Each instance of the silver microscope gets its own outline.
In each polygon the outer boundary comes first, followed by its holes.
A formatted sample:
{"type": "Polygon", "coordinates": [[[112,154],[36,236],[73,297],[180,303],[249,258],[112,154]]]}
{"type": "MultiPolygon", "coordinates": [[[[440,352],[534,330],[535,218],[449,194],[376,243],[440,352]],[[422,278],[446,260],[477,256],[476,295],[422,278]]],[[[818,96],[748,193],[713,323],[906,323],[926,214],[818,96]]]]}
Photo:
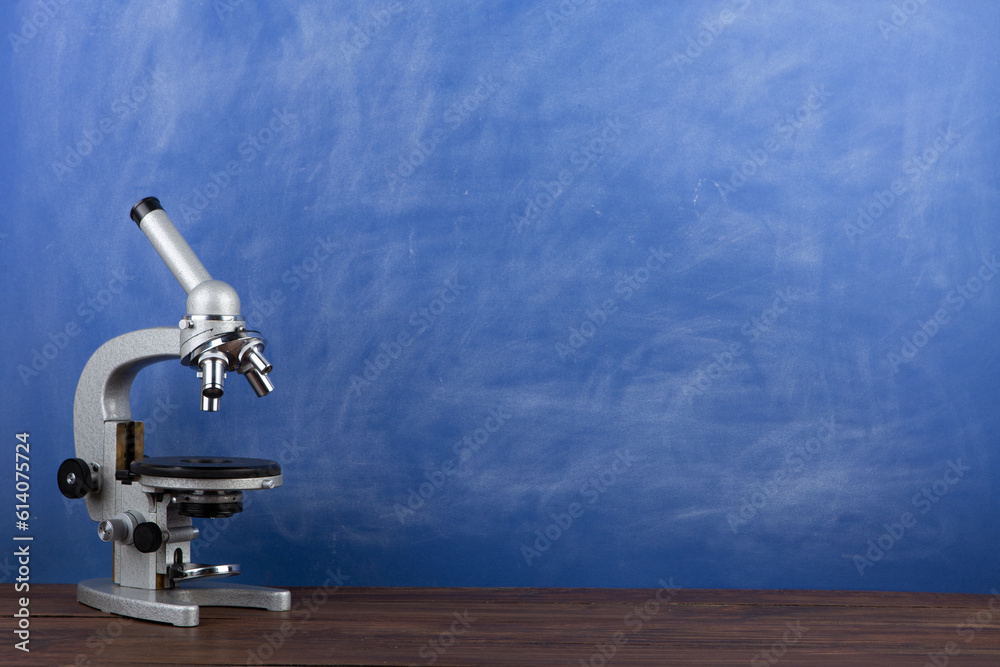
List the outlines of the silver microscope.
{"type": "Polygon", "coordinates": [[[144,454],[143,423],[131,418],[130,389],[137,372],[154,363],[177,360],[196,370],[201,382],[201,410],[218,412],[227,372],[236,371],[247,379],[259,397],[274,389],[268,376],[272,367],[262,354],[266,343],[259,332],[246,329],[238,295],[230,285],[213,279],[154,197],[147,197],[133,207],[130,214],[187,293],[187,313],[176,327],[158,327],[139,330],[113,338],[100,347],[86,363],[76,390],[74,406],[75,458],[64,460],[58,471],[58,487],[67,498],[85,498],[90,518],[97,522],[99,539],[113,543],[113,577],[79,582],[77,601],[106,612],[181,626],[197,626],[200,606],[255,607],[279,612],[290,610],[290,594],[287,590],[201,580],[240,574],[240,565],[207,565],[190,562],[190,542],[199,536],[191,518],[223,518],[242,511],[243,491],[275,488],[283,484],[279,463],[263,459],[202,456],[148,457],[144,454]]]}

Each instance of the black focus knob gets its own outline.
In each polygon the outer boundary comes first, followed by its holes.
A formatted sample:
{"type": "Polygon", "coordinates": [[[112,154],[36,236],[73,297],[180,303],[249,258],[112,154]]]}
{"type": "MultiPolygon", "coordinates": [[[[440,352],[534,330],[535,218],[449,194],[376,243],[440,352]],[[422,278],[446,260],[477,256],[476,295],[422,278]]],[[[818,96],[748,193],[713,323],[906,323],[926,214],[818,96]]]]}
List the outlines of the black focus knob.
{"type": "Polygon", "coordinates": [[[151,553],[157,551],[163,543],[163,538],[161,529],[156,523],[150,522],[144,522],[135,527],[133,531],[133,543],[138,550],[143,553],[151,553]]]}
{"type": "Polygon", "coordinates": [[[78,458],[72,458],[64,461],[60,466],[57,473],[58,486],[61,493],[67,498],[76,499],[83,497],[95,488],[95,481],[91,473],[91,468],[87,462],[78,458]]]}

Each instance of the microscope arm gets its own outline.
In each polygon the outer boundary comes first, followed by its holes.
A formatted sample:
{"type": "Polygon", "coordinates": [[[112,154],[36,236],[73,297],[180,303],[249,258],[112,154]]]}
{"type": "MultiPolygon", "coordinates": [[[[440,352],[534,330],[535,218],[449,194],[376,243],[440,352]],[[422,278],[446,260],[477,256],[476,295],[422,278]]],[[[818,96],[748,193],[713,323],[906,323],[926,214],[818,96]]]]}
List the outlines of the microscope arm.
{"type": "Polygon", "coordinates": [[[112,488],[115,482],[116,452],[104,446],[108,436],[107,429],[116,429],[116,422],[126,422],[132,420],[129,399],[133,380],[140,370],[157,362],[179,359],[180,336],[178,329],[173,327],[157,327],[125,333],[104,343],[92,356],[85,366],[77,386],[74,404],[74,431],[76,456],[89,464],[98,464],[96,491],[85,494],[89,517],[98,522],[115,515],[112,488]]]}

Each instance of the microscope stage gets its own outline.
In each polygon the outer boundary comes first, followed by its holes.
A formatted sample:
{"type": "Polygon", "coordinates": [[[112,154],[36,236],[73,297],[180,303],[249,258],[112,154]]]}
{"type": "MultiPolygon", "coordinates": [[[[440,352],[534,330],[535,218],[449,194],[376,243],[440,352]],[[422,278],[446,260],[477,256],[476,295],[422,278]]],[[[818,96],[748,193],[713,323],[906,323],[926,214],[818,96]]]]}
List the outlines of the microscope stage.
{"type": "Polygon", "coordinates": [[[281,474],[280,464],[275,461],[255,458],[179,456],[175,457],[149,457],[133,462],[130,467],[131,473],[136,475],[171,478],[220,479],[241,479],[277,476],[281,474]]]}

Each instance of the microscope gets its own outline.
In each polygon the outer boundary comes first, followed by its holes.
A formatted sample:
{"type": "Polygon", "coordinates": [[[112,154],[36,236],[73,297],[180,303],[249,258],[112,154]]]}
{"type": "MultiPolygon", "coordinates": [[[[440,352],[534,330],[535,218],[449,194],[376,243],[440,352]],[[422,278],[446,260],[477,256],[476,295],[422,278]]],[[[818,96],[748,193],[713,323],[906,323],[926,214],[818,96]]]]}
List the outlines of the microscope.
{"type": "Polygon", "coordinates": [[[132,420],[130,404],[131,385],[138,372],[153,363],[177,360],[195,370],[201,381],[201,410],[218,412],[227,372],[235,371],[245,377],[259,397],[274,390],[269,377],[272,367],[263,354],[266,342],[259,332],[246,329],[237,293],[229,284],[213,279],[153,196],[136,203],[130,215],[187,293],[187,312],[176,327],[156,327],[133,331],[111,339],[98,348],[86,364],[79,381],[74,400],[75,458],[65,460],[58,469],[58,488],[67,498],[85,498],[90,518],[98,523],[98,538],[113,545],[113,576],[78,583],[77,601],[106,612],[181,626],[198,626],[200,606],[250,607],[283,612],[291,608],[289,590],[203,580],[241,574],[240,565],[209,565],[190,562],[190,543],[200,534],[191,519],[229,517],[243,510],[243,491],[277,488],[283,482],[279,463],[264,459],[203,456],[148,457],[144,453],[143,422],[132,420]]]}

